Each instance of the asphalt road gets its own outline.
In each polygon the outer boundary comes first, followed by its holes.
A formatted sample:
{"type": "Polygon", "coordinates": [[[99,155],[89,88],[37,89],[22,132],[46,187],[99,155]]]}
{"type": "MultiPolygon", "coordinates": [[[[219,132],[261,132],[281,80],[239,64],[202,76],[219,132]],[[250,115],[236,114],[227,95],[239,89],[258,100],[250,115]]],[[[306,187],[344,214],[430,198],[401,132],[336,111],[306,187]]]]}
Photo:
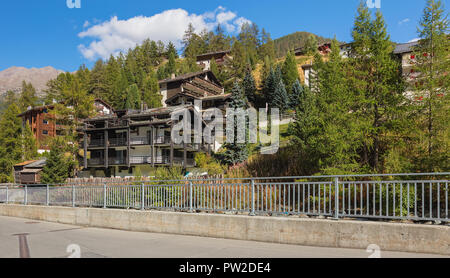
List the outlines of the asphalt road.
{"type": "MultiPolygon", "coordinates": [[[[134,232],[83,227],[0,216],[0,258],[18,258],[22,257],[41,258],[65,258],[72,256],[86,258],[232,258],[351,258],[368,258],[371,254],[365,250],[315,247],[265,243],[246,241],[208,238],[187,236],[134,232]]],[[[385,252],[381,250],[381,258],[399,257],[403,258],[440,257],[436,255],[393,252],[385,252]]]]}

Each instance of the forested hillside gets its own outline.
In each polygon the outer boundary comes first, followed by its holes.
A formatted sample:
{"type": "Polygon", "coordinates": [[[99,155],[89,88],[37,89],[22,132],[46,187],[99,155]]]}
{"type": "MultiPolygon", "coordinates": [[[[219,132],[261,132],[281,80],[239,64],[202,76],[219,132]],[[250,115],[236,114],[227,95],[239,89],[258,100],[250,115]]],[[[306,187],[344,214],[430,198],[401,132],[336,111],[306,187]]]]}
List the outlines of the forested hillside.
{"type": "Polygon", "coordinates": [[[330,42],[331,40],[330,38],[326,38],[307,32],[296,32],[291,34],[284,36],[274,40],[275,54],[277,58],[285,56],[289,50],[293,50],[297,48],[305,47],[310,36],[314,36],[318,44],[319,43],[330,42]]]}

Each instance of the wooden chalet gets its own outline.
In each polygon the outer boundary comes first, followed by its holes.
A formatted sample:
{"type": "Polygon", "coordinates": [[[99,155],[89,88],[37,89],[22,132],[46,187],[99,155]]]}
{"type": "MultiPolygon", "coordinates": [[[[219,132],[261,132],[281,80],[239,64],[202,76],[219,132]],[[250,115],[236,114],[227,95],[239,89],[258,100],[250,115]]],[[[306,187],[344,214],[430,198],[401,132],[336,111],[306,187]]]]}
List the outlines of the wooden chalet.
{"type": "Polygon", "coordinates": [[[215,59],[215,62],[219,65],[223,65],[225,64],[232,59],[230,55],[231,51],[232,50],[227,50],[225,51],[219,51],[207,53],[202,54],[197,56],[197,64],[204,70],[210,70],[210,66],[211,60],[215,59]]]}

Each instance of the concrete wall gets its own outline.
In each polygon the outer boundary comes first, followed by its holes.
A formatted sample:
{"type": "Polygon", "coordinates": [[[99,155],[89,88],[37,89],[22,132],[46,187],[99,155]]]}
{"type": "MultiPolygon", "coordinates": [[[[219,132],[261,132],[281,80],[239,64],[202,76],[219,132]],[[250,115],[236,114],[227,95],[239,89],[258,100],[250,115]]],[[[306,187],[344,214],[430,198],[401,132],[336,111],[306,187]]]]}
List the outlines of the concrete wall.
{"type": "Polygon", "coordinates": [[[351,248],[366,249],[369,244],[377,244],[382,250],[427,253],[450,255],[450,227],[426,225],[357,221],[291,218],[258,217],[212,214],[197,214],[166,212],[104,209],[56,207],[11,205],[0,205],[0,215],[76,225],[136,231],[188,235],[278,243],[314,246],[351,248]]]}

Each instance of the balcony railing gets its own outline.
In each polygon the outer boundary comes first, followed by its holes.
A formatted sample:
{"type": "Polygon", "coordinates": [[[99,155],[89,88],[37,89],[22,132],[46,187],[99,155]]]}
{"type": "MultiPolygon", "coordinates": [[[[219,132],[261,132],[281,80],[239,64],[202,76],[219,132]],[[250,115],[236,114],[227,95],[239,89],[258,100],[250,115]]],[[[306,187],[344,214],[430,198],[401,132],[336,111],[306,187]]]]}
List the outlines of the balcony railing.
{"type": "Polygon", "coordinates": [[[126,164],[126,159],[124,158],[119,158],[111,157],[108,159],[109,165],[122,165],[126,164]]]}
{"type": "Polygon", "coordinates": [[[171,137],[169,136],[157,136],[154,141],[154,144],[170,144],[171,142],[171,137]]]}
{"type": "Polygon", "coordinates": [[[90,141],[88,145],[90,147],[100,147],[104,146],[104,139],[94,139],[90,140],[90,141]]]}
{"type": "Polygon", "coordinates": [[[88,160],[88,164],[89,166],[93,166],[104,165],[104,159],[102,158],[92,158],[88,160]]]}
{"type": "Polygon", "coordinates": [[[150,141],[148,137],[134,137],[130,138],[130,144],[133,145],[145,145],[149,144],[150,141]]]}
{"type": "Polygon", "coordinates": [[[110,138],[109,141],[109,146],[126,146],[127,144],[127,142],[126,138],[110,138]]]}
{"type": "Polygon", "coordinates": [[[130,164],[151,164],[151,156],[131,156],[130,159],[130,164]]]}

